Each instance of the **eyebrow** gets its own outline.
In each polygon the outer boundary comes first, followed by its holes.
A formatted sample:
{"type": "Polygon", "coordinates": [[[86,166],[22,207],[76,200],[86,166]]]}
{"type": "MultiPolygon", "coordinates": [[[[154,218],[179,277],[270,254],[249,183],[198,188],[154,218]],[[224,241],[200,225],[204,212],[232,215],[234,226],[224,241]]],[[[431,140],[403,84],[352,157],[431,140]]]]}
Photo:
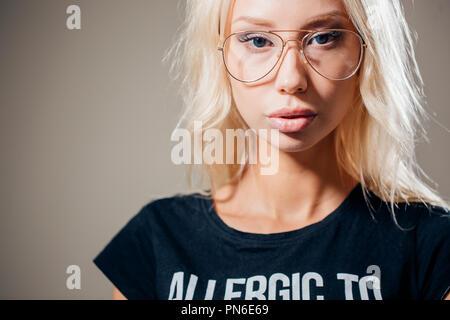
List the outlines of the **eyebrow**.
{"type": "MultiPolygon", "coordinates": [[[[335,25],[337,21],[332,21],[329,19],[337,18],[350,22],[348,17],[343,11],[335,10],[330,12],[323,14],[317,16],[309,19],[302,27],[302,29],[309,29],[326,26],[335,25]]],[[[275,23],[269,20],[264,19],[250,16],[241,16],[237,18],[232,22],[234,24],[240,21],[243,21],[255,25],[273,28],[275,27],[275,23]]]]}

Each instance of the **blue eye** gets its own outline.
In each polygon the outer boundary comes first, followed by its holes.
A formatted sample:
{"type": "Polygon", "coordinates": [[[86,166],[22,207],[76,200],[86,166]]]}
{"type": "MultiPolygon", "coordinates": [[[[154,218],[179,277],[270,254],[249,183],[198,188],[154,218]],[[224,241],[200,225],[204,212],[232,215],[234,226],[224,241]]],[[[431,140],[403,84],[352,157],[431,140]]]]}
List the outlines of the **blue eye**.
{"type": "Polygon", "coordinates": [[[252,41],[253,39],[253,43],[256,47],[260,48],[265,46],[264,45],[267,43],[267,39],[261,38],[253,38],[252,41]]]}
{"type": "Polygon", "coordinates": [[[342,33],[338,31],[334,31],[332,32],[319,34],[312,38],[312,40],[315,40],[318,44],[323,45],[328,43],[329,42],[339,38],[339,36],[340,38],[342,33]]]}
{"type": "Polygon", "coordinates": [[[329,38],[329,34],[321,34],[323,35],[319,35],[314,38],[317,42],[317,43],[322,44],[324,44],[328,42],[329,38]]]}
{"type": "Polygon", "coordinates": [[[248,44],[251,48],[256,49],[254,48],[259,49],[271,46],[272,42],[269,38],[269,36],[262,34],[258,34],[254,33],[254,34],[249,33],[239,36],[238,37],[238,41],[242,43],[248,44]]]}

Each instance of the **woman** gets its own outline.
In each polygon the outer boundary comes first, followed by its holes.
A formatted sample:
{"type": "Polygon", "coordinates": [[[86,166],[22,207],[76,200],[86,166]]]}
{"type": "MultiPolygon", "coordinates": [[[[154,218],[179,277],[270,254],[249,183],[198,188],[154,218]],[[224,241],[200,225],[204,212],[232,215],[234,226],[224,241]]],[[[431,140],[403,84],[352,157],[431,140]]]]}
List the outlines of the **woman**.
{"type": "MultiPolygon", "coordinates": [[[[197,0],[187,2],[186,21],[178,41],[170,52],[175,58],[172,70],[181,76],[186,110],[179,124],[194,134],[194,121],[201,121],[202,130],[217,129],[223,132],[230,129],[275,130],[279,135],[257,135],[258,148],[270,151],[270,163],[277,162],[274,174],[262,174],[263,162],[249,163],[249,155],[245,155],[244,163],[210,164],[203,166],[210,179],[210,189],[200,188],[194,193],[154,200],[141,209],[93,261],[115,285],[114,297],[134,299],[268,299],[305,300],[398,299],[447,299],[450,282],[450,249],[448,204],[416,174],[418,167],[413,154],[417,128],[422,128],[420,116],[426,116],[422,103],[422,83],[415,59],[410,33],[398,1],[384,0],[263,0],[197,0]]],[[[231,148],[239,154],[241,146],[231,148]]]]}

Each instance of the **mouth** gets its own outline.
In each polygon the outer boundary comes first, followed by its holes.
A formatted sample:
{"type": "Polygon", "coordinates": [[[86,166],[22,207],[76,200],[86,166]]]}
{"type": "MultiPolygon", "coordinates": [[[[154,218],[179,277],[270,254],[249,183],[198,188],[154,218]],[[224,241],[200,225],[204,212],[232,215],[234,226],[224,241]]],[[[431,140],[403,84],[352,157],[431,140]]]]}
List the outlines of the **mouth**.
{"type": "Polygon", "coordinates": [[[315,112],[309,109],[302,108],[298,107],[294,108],[289,108],[283,107],[285,108],[281,108],[276,111],[270,114],[266,115],[271,118],[276,118],[293,119],[301,117],[306,117],[315,116],[316,114],[315,112]]]}
{"type": "Polygon", "coordinates": [[[310,116],[302,115],[291,115],[289,116],[285,116],[271,117],[274,118],[290,119],[305,118],[312,117],[315,115],[308,115],[310,116]]]}
{"type": "Polygon", "coordinates": [[[276,117],[269,117],[268,120],[272,128],[277,129],[281,132],[289,133],[299,132],[304,130],[312,123],[316,116],[316,114],[307,116],[299,115],[280,116],[276,117]]]}

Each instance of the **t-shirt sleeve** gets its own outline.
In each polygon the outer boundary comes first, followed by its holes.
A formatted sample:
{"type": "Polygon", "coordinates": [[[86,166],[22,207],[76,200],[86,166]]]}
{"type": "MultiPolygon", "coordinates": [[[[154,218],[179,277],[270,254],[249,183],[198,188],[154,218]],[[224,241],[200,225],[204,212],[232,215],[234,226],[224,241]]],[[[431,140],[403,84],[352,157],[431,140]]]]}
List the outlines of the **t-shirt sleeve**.
{"type": "Polygon", "coordinates": [[[93,262],[123,295],[129,300],[136,299],[144,299],[155,300],[156,298],[154,287],[155,283],[154,278],[155,268],[153,248],[151,241],[151,235],[150,224],[147,222],[148,218],[148,206],[144,207],[133,217],[126,224],[112,239],[98,255],[94,258],[93,262]]]}
{"type": "Polygon", "coordinates": [[[440,207],[433,206],[430,212],[426,209],[423,210],[427,211],[422,215],[417,232],[417,260],[418,280],[421,299],[428,300],[442,300],[449,293],[450,285],[450,214],[440,207]]]}

